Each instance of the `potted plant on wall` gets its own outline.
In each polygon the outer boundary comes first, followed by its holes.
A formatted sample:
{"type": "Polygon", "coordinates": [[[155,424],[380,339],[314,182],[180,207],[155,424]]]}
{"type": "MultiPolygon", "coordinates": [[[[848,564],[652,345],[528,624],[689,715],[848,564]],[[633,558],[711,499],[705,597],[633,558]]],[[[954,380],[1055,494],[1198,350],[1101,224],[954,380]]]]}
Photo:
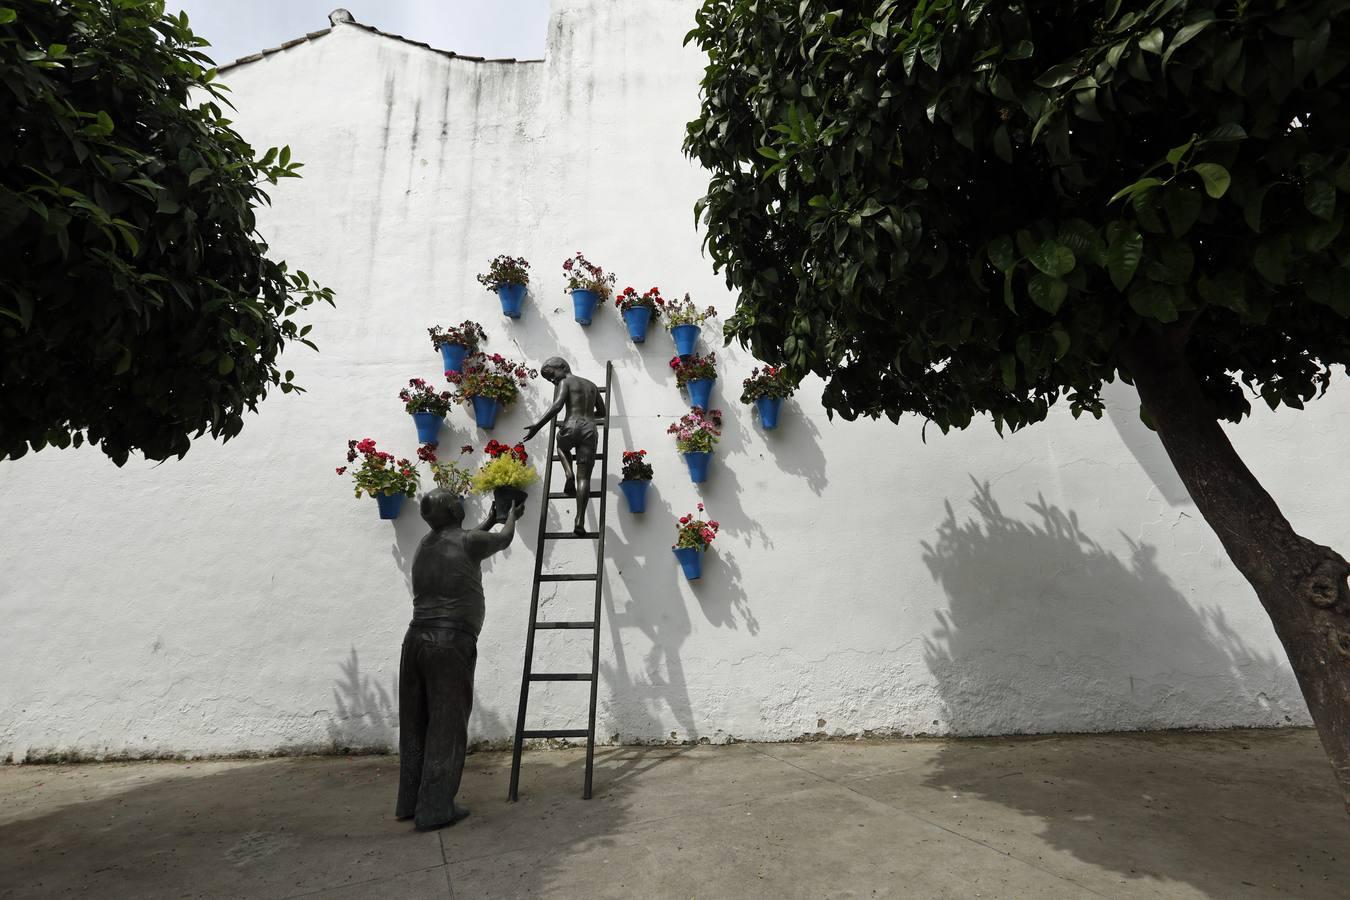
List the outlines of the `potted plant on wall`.
{"type": "Polygon", "coordinates": [[[661,311],[665,304],[657,286],[640,295],[630,286],[616,296],[615,302],[628,328],[631,340],[635,343],[644,343],[650,322],[659,320],[661,311]]]}
{"type": "Polygon", "coordinates": [[[397,459],[391,454],[378,450],[374,439],[366,438],[360,441],[352,440],[348,442],[347,460],[349,465],[336,468],[337,475],[344,475],[360,456],[362,462],[352,472],[355,485],[355,496],[359,499],[363,493],[376,498],[380,519],[397,519],[405,499],[414,495],[419,483],[418,475],[413,463],[406,459],[397,459]]]}
{"type": "Polygon", "coordinates": [[[669,364],[675,374],[678,387],[687,390],[691,406],[706,409],[710,406],[711,391],[717,376],[715,366],[715,353],[710,353],[705,356],[693,354],[683,357],[672,357],[669,364]]]}
{"type": "Polygon", "coordinates": [[[522,443],[511,446],[492,439],[483,449],[489,458],[472,477],[472,490],[476,493],[492,493],[497,514],[503,517],[513,504],[523,507],[527,497],[526,488],[537,480],[538,475],[528,462],[528,455],[522,443]]]}
{"type": "Polygon", "coordinates": [[[795,387],[781,367],[766,366],[753,369],[751,375],[743,380],[742,403],[749,404],[753,403],[758,411],[762,427],[766,430],[774,430],[778,424],[779,414],[783,399],[791,396],[795,391],[795,387]]]}
{"type": "MultiPolygon", "coordinates": [[[[461,497],[467,494],[472,486],[473,473],[454,459],[439,459],[435,445],[425,445],[418,448],[418,460],[428,463],[435,485],[439,488],[446,489],[461,497]]],[[[465,445],[460,448],[460,455],[472,454],[476,449],[471,445],[465,445]]]]}
{"type": "Polygon", "coordinates": [[[702,408],[696,407],[668,428],[668,433],[675,434],[677,450],[683,454],[693,483],[701,483],[706,480],[713,449],[720,438],[722,419],[720,408],[705,412],[702,408]]]}
{"type": "Polygon", "coordinates": [[[672,548],[688,580],[692,581],[701,578],[702,557],[716,536],[721,525],[715,520],[703,520],[704,504],[700,502],[697,506],[697,515],[692,513],[680,517],[677,524],[677,542],[672,548]]]}
{"type": "Polygon", "coordinates": [[[488,290],[498,294],[504,316],[515,319],[520,318],[521,312],[529,281],[529,264],[524,258],[505,255],[498,255],[490,264],[488,272],[477,275],[477,280],[488,290]]]}
{"type": "Polygon", "coordinates": [[[692,355],[695,351],[702,324],[709,319],[716,316],[716,308],[709,306],[701,310],[695,307],[688,293],[681,300],[670,303],[666,310],[666,321],[676,346],[676,353],[680,356],[692,355]]]}
{"type": "Polygon", "coordinates": [[[603,268],[589,262],[579,250],[573,257],[564,261],[562,265],[567,282],[566,292],[571,293],[574,305],[574,318],[580,324],[587,325],[591,323],[597,304],[608,300],[617,277],[613,274],[604,272],[603,268]]]}
{"type": "Polygon", "coordinates": [[[490,356],[479,352],[467,358],[461,372],[446,372],[447,379],[457,387],[454,401],[473,408],[478,427],[489,430],[493,427],[499,411],[509,406],[519,398],[521,388],[538,375],[537,371],[494,353],[490,356]]]}
{"type": "Polygon", "coordinates": [[[414,378],[409,381],[408,386],[400,391],[399,397],[405,404],[405,409],[413,418],[416,426],[419,442],[434,444],[438,442],[438,434],[453,401],[453,394],[449,391],[438,391],[424,380],[419,378],[414,378]]]}
{"type": "Polygon", "coordinates": [[[465,358],[470,354],[478,351],[482,342],[486,340],[486,335],[481,325],[468,319],[459,325],[446,329],[436,326],[427,329],[434,347],[440,350],[443,362],[443,372],[457,372],[461,370],[465,358]]]}
{"type": "Polygon", "coordinates": [[[622,456],[622,479],[619,486],[626,499],[630,513],[645,513],[646,495],[653,478],[653,467],[645,460],[647,450],[624,450],[622,456]]]}

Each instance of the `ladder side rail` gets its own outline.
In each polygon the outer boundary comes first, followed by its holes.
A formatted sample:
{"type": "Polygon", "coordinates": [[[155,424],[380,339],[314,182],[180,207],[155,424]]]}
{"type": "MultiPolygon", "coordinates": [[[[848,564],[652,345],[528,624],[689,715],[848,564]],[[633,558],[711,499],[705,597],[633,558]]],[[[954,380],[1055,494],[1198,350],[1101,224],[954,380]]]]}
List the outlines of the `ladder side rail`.
{"type": "Polygon", "coordinates": [[[513,744],[513,755],[509,789],[509,800],[517,801],[521,760],[526,722],[529,688],[531,681],[533,655],[541,580],[546,543],[544,537],[547,528],[549,501],[553,468],[552,458],[554,454],[556,437],[556,418],[550,422],[548,447],[537,537],[535,562],[523,665],[520,697],[513,744]]]}
{"type": "Polygon", "coordinates": [[[598,667],[600,647],[600,623],[602,596],[604,580],[604,551],[607,526],[608,464],[610,456],[609,445],[613,407],[612,377],[613,373],[612,361],[606,361],[605,404],[606,414],[603,440],[599,491],[600,499],[597,527],[598,535],[595,563],[596,575],[593,616],[592,664],[587,734],[588,732],[583,799],[592,799],[592,790],[598,682],[598,667]]]}

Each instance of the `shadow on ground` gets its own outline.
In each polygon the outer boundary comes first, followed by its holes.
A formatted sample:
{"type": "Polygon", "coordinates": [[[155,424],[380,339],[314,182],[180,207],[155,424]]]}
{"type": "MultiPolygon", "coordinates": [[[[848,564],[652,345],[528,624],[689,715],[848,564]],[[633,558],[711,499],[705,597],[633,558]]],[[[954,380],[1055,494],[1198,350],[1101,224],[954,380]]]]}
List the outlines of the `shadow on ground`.
{"type": "MultiPolygon", "coordinates": [[[[1004,512],[988,484],[976,483],[971,517],[961,518],[950,504],[933,542],[923,544],[923,560],[948,597],[933,634],[925,640],[925,656],[952,732],[959,734],[1017,733],[1032,730],[1099,731],[1124,722],[1143,728],[1166,728],[1179,721],[1223,726],[1235,720],[1282,726],[1303,715],[1295,681],[1283,659],[1245,646],[1219,610],[1189,602],[1157,564],[1157,548],[1121,535],[1129,554],[1118,557],[1086,533],[1077,515],[1037,497],[1020,516],[1004,512]]],[[[1092,738],[1037,741],[947,744],[935,757],[925,784],[951,794],[941,821],[959,821],[1007,853],[1043,846],[1118,874],[1121,884],[1190,884],[1209,896],[1230,896],[1247,881],[1232,878],[1235,864],[1254,879],[1275,863],[1268,844],[1269,829],[1296,828],[1262,808],[1260,799],[1284,792],[1269,754],[1246,753],[1241,738],[1214,736],[1201,741],[1154,735],[1095,743],[1092,738]],[[1198,776],[1212,794],[1203,807],[1177,800],[1198,776]],[[1224,750],[1233,768],[1207,769],[1202,754],[1224,750]],[[1220,849],[1241,845],[1237,861],[1218,863],[1220,849]],[[1248,826],[1238,836],[1223,821],[1248,826]]],[[[1324,796],[1327,763],[1314,744],[1305,761],[1314,785],[1307,796],[1324,796]]],[[[1316,866],[1329,860],[1292,843],[1283,849],[1287,862],[1316,866]]],[[[1344,815],[1332,812],[1321,827],[1345,829],[1344,815]]]]}
{"type": "Polygon", "coordinates": [[[461,796],[474,813],[466,822],[438,832],[421,834],[392,818],[398,759],[386,756],[0,767],[0,897],[137,897],[503,898],[1014,897],[1323,898],[1339,900],[1350,877],[1350,826],[1310,730],[935,741],[907,740],[598,750],[594,799],[580,800],[584,751],[527,752],[518,804],[505,801],[510,753],[470,756],[461,796]]]}

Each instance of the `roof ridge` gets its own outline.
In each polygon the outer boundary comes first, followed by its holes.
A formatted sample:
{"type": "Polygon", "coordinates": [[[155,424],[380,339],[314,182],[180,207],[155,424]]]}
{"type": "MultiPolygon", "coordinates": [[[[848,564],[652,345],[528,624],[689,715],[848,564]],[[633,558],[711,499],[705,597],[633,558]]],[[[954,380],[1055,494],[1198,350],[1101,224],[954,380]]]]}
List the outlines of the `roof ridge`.
{"type": "Polygon", "coordinates": [[[351,25],[373,34],[425,49],[442,56],[474,63],[540,63],[541,59],[491,58],[461,54],[454,51],[434,47],[427,43],[410,39],[404,36],[383,31],[373,26],[355,21],[345,9],[338,9],[329,14],[330,27],[307,33],[303,36],[217,66],[219,72],[257,61],[303,43],[310,42],[328,34],[341,25],[351,25]]]}

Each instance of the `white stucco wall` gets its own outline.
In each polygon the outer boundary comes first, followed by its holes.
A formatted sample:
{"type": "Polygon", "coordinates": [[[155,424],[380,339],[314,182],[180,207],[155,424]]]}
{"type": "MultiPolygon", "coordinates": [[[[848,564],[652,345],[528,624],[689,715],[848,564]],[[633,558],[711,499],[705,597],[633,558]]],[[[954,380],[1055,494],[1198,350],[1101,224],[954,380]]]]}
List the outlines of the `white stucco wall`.
{"type": "MultiPolygon", "coordinates": [[[[538,363],[560,348],[580,373],[600,380],[606,358],[616,365],[614,449],[646,447],[658,472],[648,514],[634,517],[611,495],[598,732],[621,741],[789,739],[808,733],[982,733],[1303,724],[1308,716],[1269,623],[1171,472],[1159,444],[1137,423],[1133,391],[1116,385],[1107,419],[1076,423],[1062,410],[1047,423],[1001,441],[987,424],[946,437],[912,419],[893,424],[829,422],[810,383],[769,435],[737,401],[739,381],[754,363],[736,348],[723,351],[717,398],[729,422],[708,484],[692,486],[664,428],[686,408],[666,369],[672,346],[663,330],[637,348],[610,308],[587,330],[573,323],[558,265],[577,248],[641,289],[653,284],[730,310],[734,302],[701,254],[691,208],[706,179],[680,155],[684,123],[696,113],[700,55],[680,45],[695,4],[689,0],[554,0],[546,62],[508,64],[461,61],[350,26],[227,72],[242,130],[258,147],[290,143],[306,178],[279,186],[263,223],[276,252],[337,290],[338,308],[313,314],[320,355],[300,348],[287,358],[310,392],[270,398],[235,442],[198,444],[184,461],[115,467],[95,451],[46,451],[0,467],[0,760],[68,754],[208,754],[394,743],[398,649],[410,608],[404,573],[424,528],[412,506],[392,525],[333,472],[352,436],[410,455],[416,436],[395,395],[408,378],[440,371],[424,329],[472,317],[486,324],[493,349],[538,363]],[[674,518],[702,499],[724,527],[701,584],[685,583],[670,552],[674,518]],[[534,262],[534,291],[522,320],[510,323],[472,278],[500,251],[534,262]]],[[[1245,458],[1306,535],[1344,545],[1350,481],[1327,478],[1350,431],[1350,394],[1341,381],[1305,414],[1259,414],[1232,434],[1245,458]]],[[[521,541],[487,566],[489,616],[480,643],[474,738],[504,741],[514,723],[534,548],[535,491],[521,541]]],[[[530,726],[585,724],[584,684],[536,691],[530,726]]],[[[586,663],[586,632],[541,633],[539,657],[562,671],[586,663]]],[[[548,398],[540,386],[493,434],[514,438],[548,398]]],[[[465,411],[455,411],[446,445],[485,440],[465,411]]],[[[584,606],[587,584],[558,592],[584,606]]],[[[551,568],[564,571],[567,554],[552,549],[551,568]]]]}

